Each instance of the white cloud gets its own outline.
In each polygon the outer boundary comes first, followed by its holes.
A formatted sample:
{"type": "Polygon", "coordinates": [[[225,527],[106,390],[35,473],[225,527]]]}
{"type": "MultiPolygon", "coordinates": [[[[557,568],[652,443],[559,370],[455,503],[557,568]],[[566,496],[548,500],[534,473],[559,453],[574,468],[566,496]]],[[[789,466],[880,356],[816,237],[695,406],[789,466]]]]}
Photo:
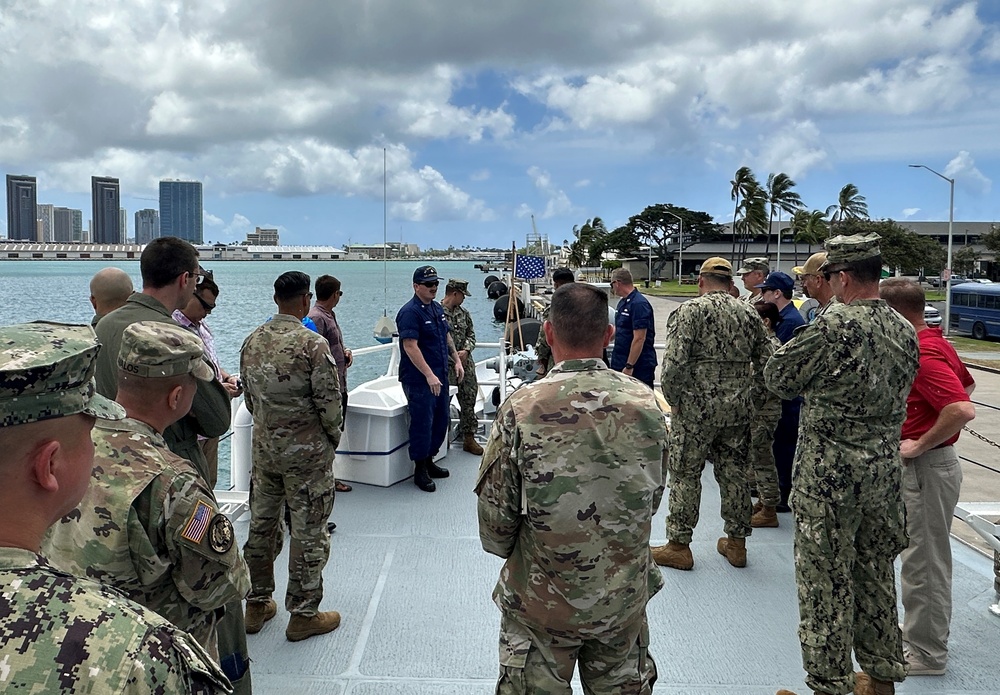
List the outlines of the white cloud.
{"type": "Polygon", "coordinates": [[[470,180],[476,182],[488,181],[491,177],[491,173],[489,169],[481,169],[474,172],[470,175],[470,180]]]}
{"type": "Polygon", "coordinates": [[[955,179],[957,183],[981,195],[989,194],[993,182],[988,178],[976,167],[975,162],[968,151],[960,151],[945,167],[944,174],[949,177],[955,179]]]}
{"type": "Polygon", "coordinates": [[[203,215],[204,224],[211,227],[218,227],[223,225],[224,221],[220,218],[212,214],[206,210],[203,215]]]}
{"type": "Polygon", "coordinates": [[[221,233],[226,239],[245,240],[247,233],[254,231],[255,227],[248,218],[239,213],[235,213],[232,219],[224,228],[221,233]]]}
{"type": "Polygon", "coordinates": [[[588,179],[582,179],[574,182],[574,187],[579,188],[583,188],[591,186],[591,181],[588,179]]]}
{"type": "Polygon", "coordinates": [[[771,135],[762,139],[758,158],[763,169],[772,172],[783,172],[794,178],[801,177],[810,170],[823,165],[827,158],[827,153],[820,143],[820,135],[818,129],[812,122],[792,122],[783,127],[777,127],[771,135]]]}
{"type": "MultiPolygon", "coordinates": [[[[576,208],[565,192],[553,183],[551,176],[548,172],[536,166],[531,166],[526,173],[531,178],[536,189],[546,196],[545,206],[540,216],[542,219],[563,216],[576,212],[576,208]]],[[[518,216],[523,217],[535,211],[524,203],[518,209],[518,216]]]]}
{"type": "Polygon", "coordinates": [[[901,215],[903,219],[908,219],[920,212],[920,208],[914,208],[907,208],[903,209],[901,215]]]}

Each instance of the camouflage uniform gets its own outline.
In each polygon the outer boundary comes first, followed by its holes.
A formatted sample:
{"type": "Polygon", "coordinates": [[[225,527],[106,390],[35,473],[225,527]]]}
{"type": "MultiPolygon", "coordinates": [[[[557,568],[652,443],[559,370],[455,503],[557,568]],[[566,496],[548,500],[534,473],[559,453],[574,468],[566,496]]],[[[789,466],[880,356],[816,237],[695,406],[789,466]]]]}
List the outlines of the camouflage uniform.
{"type": "MultiPolygon", "coordinates": [[[[754,402],[750,427],[750,444],[749,455],[752,472],[751,478],[757,488],[761,504],[768,507],[776,507],[780,501],[780,494],[772,446],[775,429],[781,414],[781,399],[771,392],[766,390],[760,394],[760,399],[754,402]]],[[[780,345],[780,341],[773,335],[769,335],[772,350],[776,350],[780,345]]]]}
{"type": "Polygon", "coordinates": [[[647,653],[646,603],[664,585],[648,548],[651,523],[664,489],[667,428],[653,394],[642,383],[607,368],[599,359],[561,361],[545,379],[515,391],[500,408],[483,459],[476,487],[481,541],[486,551],[507,559],[492,597],[502,613],[499,693],[569,694],[574,664],[578,661],[586,692],[651,693],[656,667],[647,653]]]}
{"type": "Polygon", "coordinates": [[[0,634],[0,678],[4,691],[35,695],[83,693],[112,693],[126,695],[173,695],[231,693],[232,689],[224,674],[193,638],[152,611],[130,601],[111,588],[56,570],[31,551],[14,548],[0,548],[0,634]]]}
{"type": "MultiPolygon", "coordinates": [[[[848,304],[832,304],[777,351],[765,369],[766,386],[785,399],[801,394],[805,396],[795,460],[791,505],[796,517],[795,560],[800,612],[799,635],[808,686],[825,693],[851,693],[854,684],[851,649],[866,674],[883,681],[903,681],[905,671],[899,627],[893,561],[907,544],[901,488],[902,469],[898,452],[906,399],[918,365],[917,339],[913,327],[880,299],[856,299],[848,304]]],[[[878,248],[871,236],[828,239],[829,263],[842,264],[878,248]]]]}
{"type": "MultiPolygon", "coordinates": [[[[552,353],[543,329],[539,331],[537,340],[534,347],[536,356],[537,365],[540,367],[544,365],[546,373],[551,370],[555,363],[552,353]]],[[[543,324],[548,318],[548,305],[543,310],[541,320],[543,324]]]]}
{"type": "Polygon", "coordinates": [[[463,360],[464,377],[461,383],[457,381],[453,356],[449,352],[449,384],[458,386],[457,397],[460,408],[460,435],[474,434],[479,430],[474,407],[479,392],[475,369],[475,363],[471,354],[476,345],[476,340],[472,318],[467,309],[460,305],[452,308],[442,305],[443,310],[449,324],[456,351],[466,350],[467,354],[463,360]]]}
{"type": "Polygon", "coordinates": [[[706,459],[712,460],[722,496],[721,509],[726,534],[734,539],[750,536],[751,508],[747,472],[746,452],[749,445],[749,424],[756,405],[764,396],[762,377],[763,366],[773,350],[764,325],[755,311],[723,290],[715,290],[684,303],[667,318],[666,343],[661,370],[661,388],[673,411],[670,436],[670,487],[667,535],[672,542],[688,545],[698,521],[701,492],[701,475],[706,459]]]}
{"type": "MultiPolygon", "coordinates": [[[[58,571],[29,548],[40,543],[41,528],[25,522],[23,547],[0,547],[0,680],[4,691],[37,695],[53,693],[103,693],[180,695],[189,693],[210,694],[231,692],[230,683],[195,639],[111,588],[58,571]]],[[[38,322],[0,328],[0,428],[14,428],[25,424],[83,414],[96,418],[122,419],[126,414],[119,405],[96,394],[94,380],[95,362],[100,346],[91,327],[38,322]]],[[[76,460],[66,465],[84,472],[91,461],[90,451],[74,453],[76,460]]],[[[47,507],[36,510],[50,519],[54,509],[47,507]]],[[[3,465],[13,470],[20,462],[8,459],[3,465]]],[[[12,480],[15,496],[22,493],[16,479],[12,480]]],[[[76,501],[72,499],[52,498],[53,504],[76,501]]]]}
{"type": "MultiPolygon", "coordinates": [[[[218,658],[216,627],[227,603],[239,605],[250,587],[247,570],[234,543],[234,530],[228,518],[220,513],[212,489],[190,462],[171,452],[160,433],[147,423],[132,418],[119,421],[99,420],[92,434],[96,449],[91,485],[77,508],[48,530],[42,551],[61,569],[108,584],[192,634],[214,657],[218,658]]],[[[117,367],[143,378],[169,377],[190,374],[203,381],[214,378],[214,372],[203,359],[202,341],[181,327],[158,322],[141,322],[129,325],[123,333],[117,367]]]]}
{"type": "Polygon", "coordinates": [[[244,384],[246,405],[253,416],[253,458],[251,503],[252,519],[244,552],[253,584],[248,602],[266,602],[275,590],[273,563],[281,547],[276,543],[283,506],[286,502],[291,513],[291,540],[286,608],[292,615],[311,616],[317,614],[323,594],[322,573],[329,556],[330,542],[326,524],[333,510],[335,491],[333,457],[341,436],[342,412],[339,376],[326,339],[304,327],[294,316],[280,313],[251,333],[241,347],[241,374],[244,384]]]}

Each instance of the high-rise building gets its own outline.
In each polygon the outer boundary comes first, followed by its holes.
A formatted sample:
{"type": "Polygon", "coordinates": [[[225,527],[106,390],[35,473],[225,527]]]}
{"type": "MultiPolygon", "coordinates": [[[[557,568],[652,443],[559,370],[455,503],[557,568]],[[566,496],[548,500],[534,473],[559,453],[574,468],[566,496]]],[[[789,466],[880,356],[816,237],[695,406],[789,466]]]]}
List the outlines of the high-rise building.
{"type": "Polygon", "coordinates": [[[67,243],[73,241],[73,210],[63,207],[55,207],[53,210],[53,229],[51,241],[59,243],[67,243]]]}
{"type": "Polygon", "coordinates": [[[6,179],[7,203],[7,234],[9,239],[16,240],[34,241],[36,236],[37,222],[37,185],[36,178],[31,176],[13,175],[7,174],[6,179]]]}
{"type": "Polygon", "coordinates": [[[53,237],[55,224],[54,219],[54,206],[51,204],[40,204],[36,206],[36,215],[38,222],[38,235],[34,241],[41,243],[49,243],[53,241],[53,237]]]}
{"type": "Polygon", "coordinates": [[[174,236],[196,244],[203,244],[203,190],[202,183],[198,181],[163,180],[159,182],[159,198],[160,230],[161,236],[174,236]]]}
{"type": "Polygon", "coordinates": [[[135,212],[135,243],[141,245],[147,244],[160,236],[160,220],[158,211],[154,209],[143,209],[135,212]]]}
{"type": "Polygon", "coordinates": [[[120,208],[120,231],[121,235],[122,243],[128,243],[127,218],[127,213],[125,208],[120,208]]]}
{"type": "Polygon", "coordinates": [[[124,243],[124,235],[122,234],[120,212],[120,190],[118,178],[92,177],[92,205],[93,213],[92,242],[96,244],[113,244],[124,243]]]}
{"type": "Polygon", "coordinates": [[[71,209],[72,215],[72,242],[80,242],[84,241],[82,222],[82,210],[76,209],[71,209]]]}

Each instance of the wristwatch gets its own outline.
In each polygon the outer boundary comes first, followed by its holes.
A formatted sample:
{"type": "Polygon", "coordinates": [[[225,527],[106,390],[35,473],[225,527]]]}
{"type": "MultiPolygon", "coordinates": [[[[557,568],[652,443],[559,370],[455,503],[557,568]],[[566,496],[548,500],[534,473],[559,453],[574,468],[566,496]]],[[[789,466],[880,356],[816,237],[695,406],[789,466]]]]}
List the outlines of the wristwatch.
{"type": "Polygon", "coordinates": [[[635,365],[631,363],[626,363],[624,366],[625,369],[634,369],[634,367],[635,365]]]}

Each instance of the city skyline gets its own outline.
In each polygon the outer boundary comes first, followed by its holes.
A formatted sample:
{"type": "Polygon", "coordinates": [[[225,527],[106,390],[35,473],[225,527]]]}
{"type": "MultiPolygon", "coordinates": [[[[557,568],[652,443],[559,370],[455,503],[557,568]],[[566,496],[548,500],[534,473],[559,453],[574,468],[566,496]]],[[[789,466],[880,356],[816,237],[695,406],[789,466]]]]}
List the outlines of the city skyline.
{"type": "Polygon", "coordinates": [[[437,2],[408,5],[350,0],[319,7],[260,0],[251,12],[239,3],[155,7],[123,0],[110,24],[86,4],[71,7],[57,42],[45,13],[12,13],[0,28],[0,37],[18,68],[0,72],[0,89],[12,97],[0,104],[0,170],[37,176],[39,199],[67,208],[90,208],[88,176],[104,173],[121,181],[121,206],[133,212],[158,199],[159,180],[203,181],[203,240],[237,242],[256,227],[277,228],[284,243],[344,245],[402,239],[422,246],[500,246],[523,239],[534,228],[555,243],[572,238],[573,228],[598,215],[612,230],[649,205],[667,203],[707,212],[721,224],[733,219],[730,181],[739,167],[750,166],[763,183],[771,173],[788,173],[808,208],[826,210],[849,182],[866,198],[872,217],[902,220],[947,220],[950,194],[946,182],[906,165],[923,164],[955,180],[955,217],[979,222],[1000,220],[1000,202],[991,187],[1000,173],[1000,131],[993,125],[1000,98],[1000,4],[962,0],[801,0],[793,9],[783,0],[737,5],[720,0],[668,3],[643,0],[621,7],[593,0],[539,4],[516,0],[477,10],[437,2]]]}

